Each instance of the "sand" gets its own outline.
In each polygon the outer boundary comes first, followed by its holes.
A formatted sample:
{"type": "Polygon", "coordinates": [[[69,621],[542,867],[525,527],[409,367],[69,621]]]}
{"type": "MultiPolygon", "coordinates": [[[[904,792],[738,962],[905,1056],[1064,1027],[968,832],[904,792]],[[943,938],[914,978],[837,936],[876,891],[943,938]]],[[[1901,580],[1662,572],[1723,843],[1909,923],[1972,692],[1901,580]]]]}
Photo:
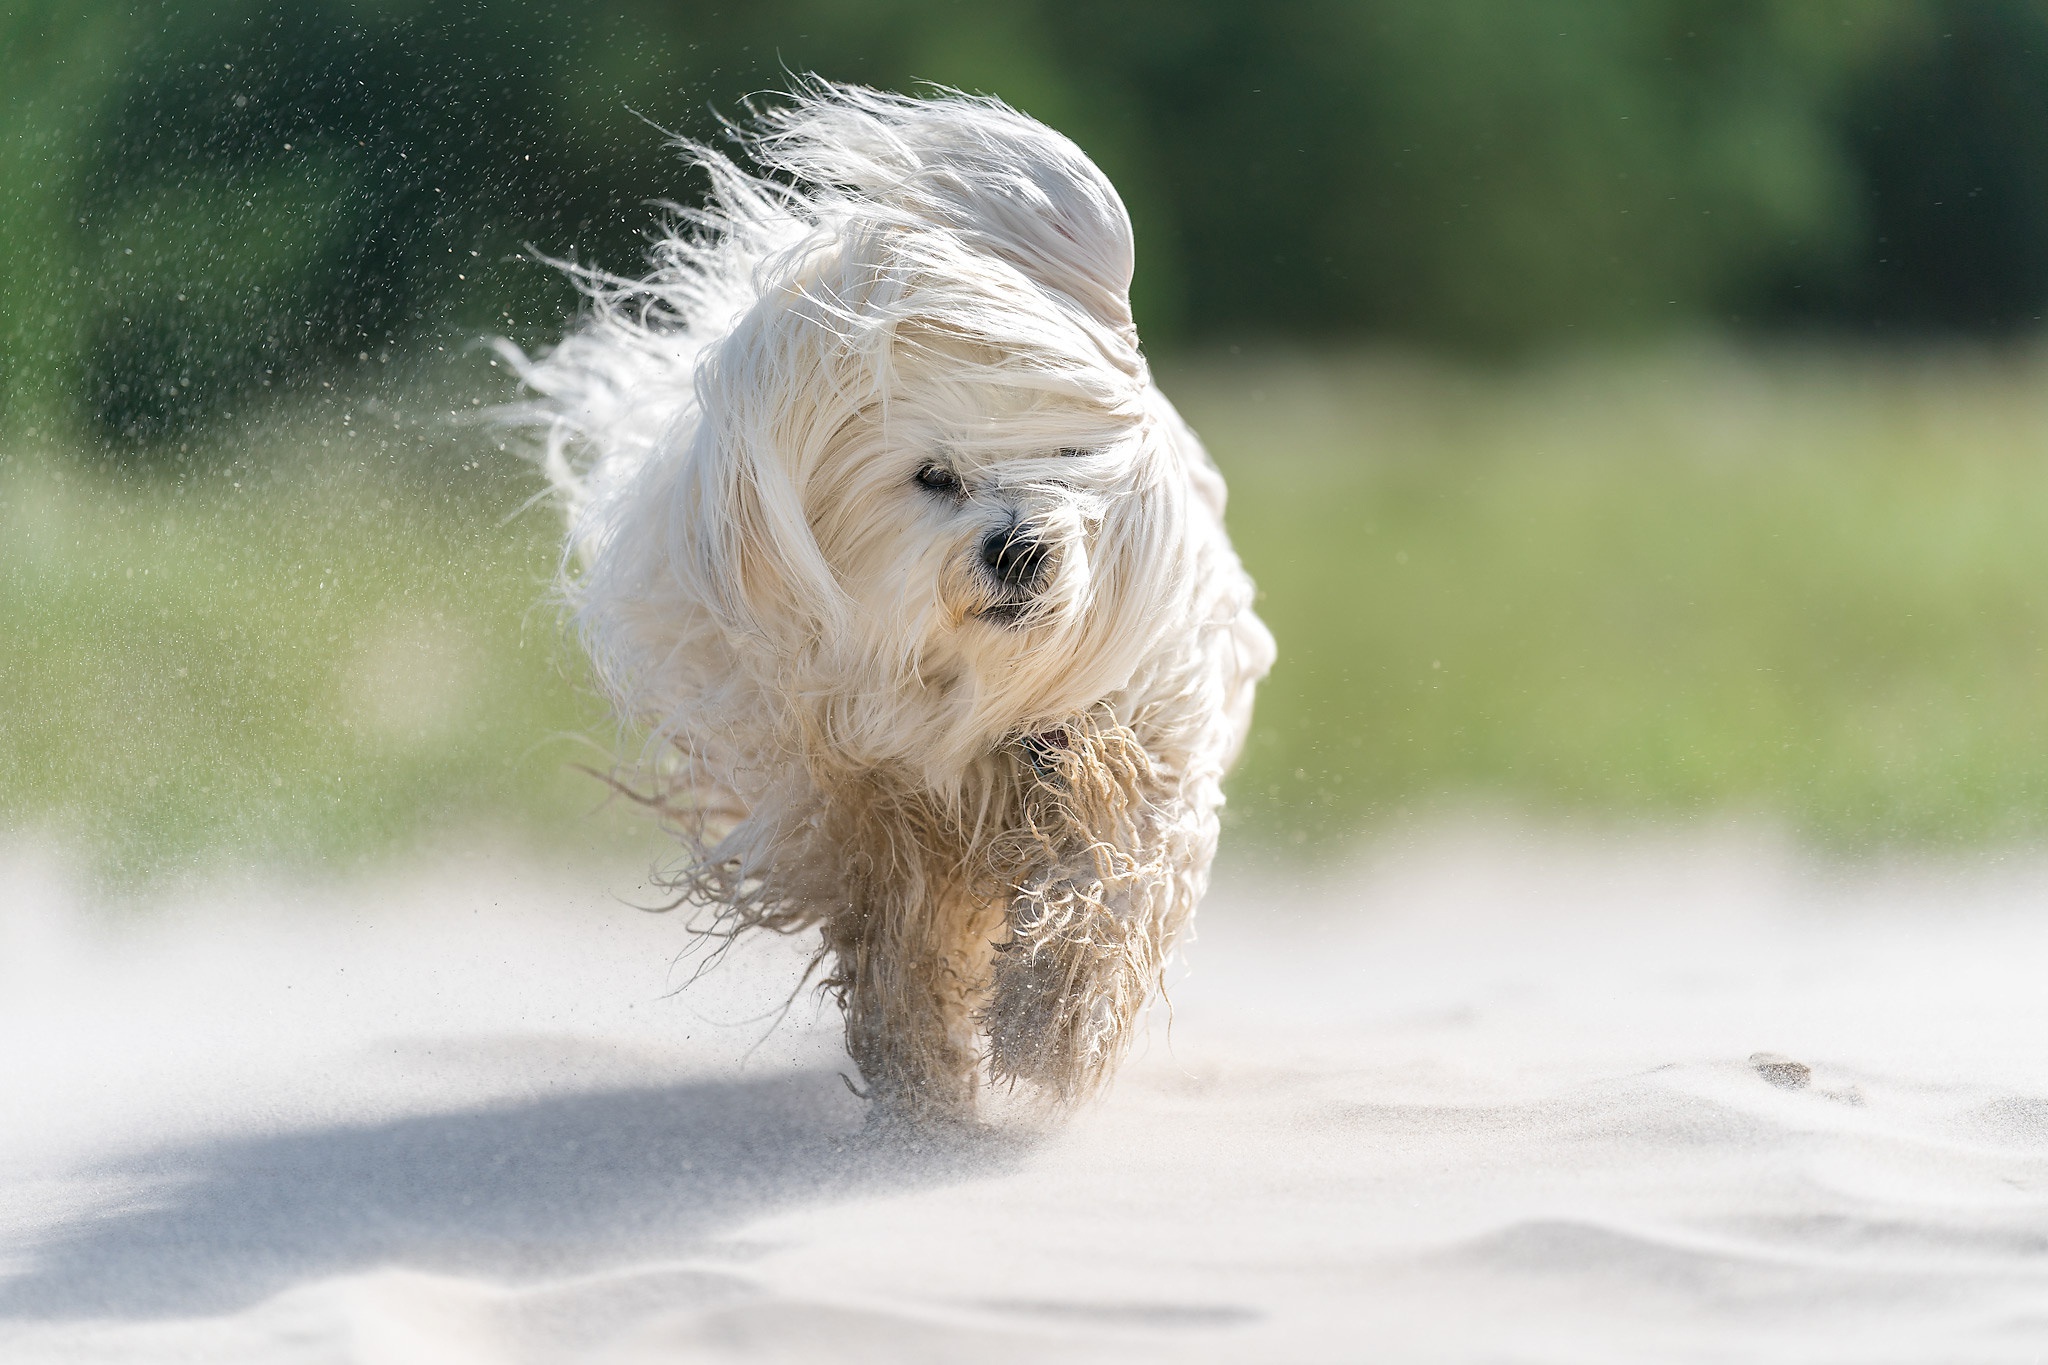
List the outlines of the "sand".
{"type": "Polygon", "coordinates": [[[866,1133],[831,1021],[809,1003],[773,1020],[803,958],[783,941],[745,946],[687,991],[681,922],[628,909],[633,876],[480,849],[312,887],[249,876],[129,909],[99,907],[28,844],[0,856],[0,1360],[109,1362],[1176,1361],[2039,1361],[2048,1339],[2048,860],[1825,866],[1747,830],[1597,838],[1475,824],[1397,839],[1341,874],[1227,868],[1172,998],[1110,1097],[1065,1126],[926,1142],[866,1133]]]}

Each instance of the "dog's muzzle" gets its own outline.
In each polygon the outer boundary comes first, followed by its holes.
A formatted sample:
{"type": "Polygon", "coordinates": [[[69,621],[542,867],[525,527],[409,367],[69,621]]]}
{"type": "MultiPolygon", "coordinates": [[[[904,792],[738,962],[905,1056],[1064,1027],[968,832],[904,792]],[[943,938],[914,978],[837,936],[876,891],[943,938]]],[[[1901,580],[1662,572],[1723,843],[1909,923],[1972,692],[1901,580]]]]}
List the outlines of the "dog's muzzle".
{"type": "Polygon", "coordinates": [[[981,612],[984,619],[1003,625],[1015,625],[1023,618],[1050,577],[1052,548],[1030,523],[1019,520],[992,532],[980,543],[980,562],[1002,597],[981,612]]]}
{"type": "Polygon", "coordinates": [[[1008,591],[1037,592],[1043,585],[1051,550],[1030,524],[1019,521],[991,533],[982,541],[981,560],[998,585],[1008,591]]]}

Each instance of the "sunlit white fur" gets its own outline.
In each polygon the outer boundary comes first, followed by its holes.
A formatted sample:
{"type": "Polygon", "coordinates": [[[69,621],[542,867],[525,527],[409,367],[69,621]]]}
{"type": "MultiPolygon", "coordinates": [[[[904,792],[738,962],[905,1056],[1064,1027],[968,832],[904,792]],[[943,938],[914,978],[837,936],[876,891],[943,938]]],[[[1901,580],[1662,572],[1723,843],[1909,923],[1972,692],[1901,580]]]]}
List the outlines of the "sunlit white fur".
{"type": "Polygon", "coordinates": [[[1088,1093],[1112,1070],[1208,878],[1224,772],[1239,749],[1273,647],[1223,528],[1224,484],[1199,443],[1152,381],[1129,314],[1132,227],[1113,187],[1071,141],[994,100],[952,94],[923,100],[815,82],[741,132],[759,176],[703,145],[682,144],[711,182],[707,207],[679,213],[641,281],[581,273],[593,304],[585,323],[544,358],[517,358],[536,399],[519,414],[543,433],[545,469],[569,511],[567,594],[600,683],[625,723],[649,736],[643,765],[692,856],[678,886],[730,928],[822,926],[827,980],[846,1008],[851,1053],[886,1111],[916,1117],[971,1114],[977,1083],[1029,1081],[1057,1100],[1088,1093]],[[1048,546],[1044,577],[1024,602],[982,563],[986,536],[1027,526],[1048,546]],[[958,475],[958,496],[917,483],[932,464],[958,475]]]}

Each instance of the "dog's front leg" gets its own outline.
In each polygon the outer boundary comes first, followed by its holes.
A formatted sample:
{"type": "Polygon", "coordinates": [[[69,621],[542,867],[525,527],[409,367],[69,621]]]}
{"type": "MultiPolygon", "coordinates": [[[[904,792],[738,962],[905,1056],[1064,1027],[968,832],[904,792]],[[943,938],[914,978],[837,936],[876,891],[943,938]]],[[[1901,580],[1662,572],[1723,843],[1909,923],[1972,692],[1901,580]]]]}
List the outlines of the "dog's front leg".
{"type": "Polygon", "coordinates": [[[1158,982],[1166,954],[1194,906],[1193,869],[1187,856],[1189,813],[1158,776],[1135,736],[1122,726],[1076,725],[1026,746],[1034,776],[1021,864],[1008,869],[1014,894],[1007,908],[1007,939],[996,950],[989,1001],[984,1011],[993,1080],[1030,1080],[1058,1101],[1078,1100],[1100,1088],[1128,1048],[1139,1017],[1158,982]]]}
{"type": "Polygon", "coordinates": [[[1157,979],[1170,939],[1162,887],[1133,885],[1131,880],[1057,874],[1016,897],[1009,914],[1010,937],[995,953],[990,1000],[985,1015],[994,1078],[1029,1080],[1060,1101],[1079,1099],[1099,1088],[1124,1054],[1157,979]]]}
{"type": "Polygon", "coordinates": [[[860,1070],[881,1121],[920,1124],[969,1121],[974,1116],[978,1058],[973,1026],[987,974],[989,917],[959,897],[915,895],[899,898],[883,895],[857,905],[826,923],[825,938],[834,966],[829,982],[844,1007],[848,1053],[860,1070]]]}

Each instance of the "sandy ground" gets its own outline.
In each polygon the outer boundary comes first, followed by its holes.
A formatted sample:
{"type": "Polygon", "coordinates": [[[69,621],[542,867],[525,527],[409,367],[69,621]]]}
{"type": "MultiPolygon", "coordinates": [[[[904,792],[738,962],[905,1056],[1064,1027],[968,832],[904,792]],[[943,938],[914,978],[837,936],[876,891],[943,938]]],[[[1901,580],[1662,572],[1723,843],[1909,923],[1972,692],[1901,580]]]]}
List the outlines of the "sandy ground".
{"type": "Polygon", "coordinates": [[[755,944],[679,995],[681,923],[623,907],[633,879],[473,853],[312,890],[248,879],[137,912],[95,908],[28,847],[0,852],[0,1359],[103,1362],[1178,1361],[2040,1361],[2048,1339],[2048,860],[1827,869],[1744,832],[1600,840],[1473,827],[1413,837],[1316,886],[1236,867],[1212,898],[1173,1003],[1108,1099],[1057,1132],[1007,1131],[929,1145],[865,1135],[830,1018],[768,1019],[802,962],[789,943],[755,944]]]}

